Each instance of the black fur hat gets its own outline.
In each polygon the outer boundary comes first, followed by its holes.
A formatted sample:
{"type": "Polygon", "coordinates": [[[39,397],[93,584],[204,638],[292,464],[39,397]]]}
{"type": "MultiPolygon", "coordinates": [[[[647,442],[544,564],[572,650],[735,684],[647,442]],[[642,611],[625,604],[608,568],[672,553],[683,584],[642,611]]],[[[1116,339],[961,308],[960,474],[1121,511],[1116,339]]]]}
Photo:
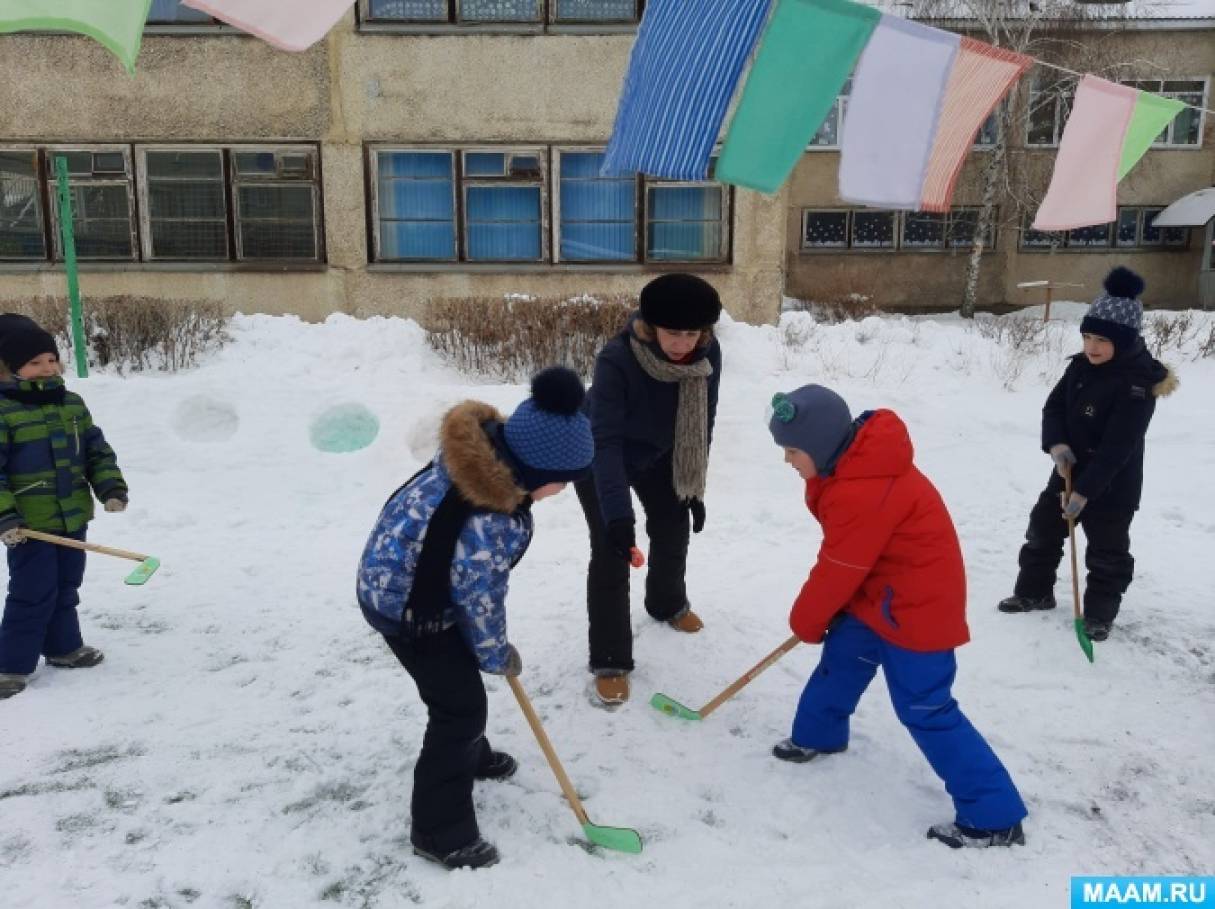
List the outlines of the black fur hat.
{"type": "Polygon", "coordinates": [[[709,328],[717,322],[721,314],[722,306],[718,293],[709,283],[693,275],[681,273],[671,273],[655,278],[642,289],[640,296],[640,310],[642,318],[652,326],[675,330],[701,330],[709,328]]]}

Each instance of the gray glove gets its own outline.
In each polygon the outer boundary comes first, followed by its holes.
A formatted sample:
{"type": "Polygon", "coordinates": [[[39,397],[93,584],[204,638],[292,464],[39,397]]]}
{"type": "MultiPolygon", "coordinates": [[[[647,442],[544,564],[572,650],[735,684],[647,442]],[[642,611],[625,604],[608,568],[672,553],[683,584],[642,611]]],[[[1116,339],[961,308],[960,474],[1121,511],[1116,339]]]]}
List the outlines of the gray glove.
{"type": "Polygon", "coordinates": [[[493,674],[511,677],[516,677],[521,674],[522,666],[522,660],[519,653],[513,644],[507,644],[507,660],[505,666],[501,669],[494,672],[493,674]]]}
{"type": "Polygon", "coordinates": [[[1070,473],[1072,468],[1076,462],[1076,458],[1070,446],[1063,444],[1058,444],[1051,447],[1049,451],[1050,455],[1056,466],[1056,471],[1060,477],[1066,478],[1070,473]]]}
{"type": "Polygon", "coordinates": [[[126,500],[115,497],[106,500],[104,504],[104,511],[112,513],[124,512],[128,504],[126,500]]]}
{"type": "Polygon", "coordinates": [[[27,541],[22,532],[23,528],[19,527],[13,527],[0,533],[0,541],[7,547],[11,549],[27,541]]]}
{"type": "Polygon", "coordinates": [[[1076,520],[1087,503],[1087,498],[1073,491],[1065,500],[1063,506],[1063,514],[1064,518],[1070,521],[1076,520]]]}

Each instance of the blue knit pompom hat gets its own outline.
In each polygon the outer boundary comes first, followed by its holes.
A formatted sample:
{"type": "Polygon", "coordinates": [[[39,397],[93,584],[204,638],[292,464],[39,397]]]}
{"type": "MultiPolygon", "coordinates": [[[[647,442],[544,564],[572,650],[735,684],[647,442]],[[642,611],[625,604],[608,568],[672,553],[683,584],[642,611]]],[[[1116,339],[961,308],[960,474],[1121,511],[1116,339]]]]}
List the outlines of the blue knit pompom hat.
{"type": "Polygon", "coordinates": [[[823,386],[811,384],[773,397],[769,429],[775,442],[783,447],[801,450],[811,457],[818,473],[826,475],[833,471],[839,459],[855,436],[852,418],[846,402],[835,392],[823,386]]]}
{"type": "Polygon", "coordinates": [[[1080,332],[1105,337],[1113,343],[1116,352],[1129,350],[1140,335],[1143,309],[1139,296],[1146,285],[1141,277],[1126,267],[1117,267],[1108,274],[1104,282],[1104,292],[1093,301],[1081,323],[1080,332]]]}
{"type": "Polygon", "coordinates": [[[502,439],[513,461],[512,467],[521,486],[530,492],[550,483],[576,481],[588,473],[594,454],[594,445],[589,418],[580,410],[586,391],[577,374],[565,367],[550,367],[536,374],[531,383],[531,397],[519,405],[503,426],[502,439]]]}

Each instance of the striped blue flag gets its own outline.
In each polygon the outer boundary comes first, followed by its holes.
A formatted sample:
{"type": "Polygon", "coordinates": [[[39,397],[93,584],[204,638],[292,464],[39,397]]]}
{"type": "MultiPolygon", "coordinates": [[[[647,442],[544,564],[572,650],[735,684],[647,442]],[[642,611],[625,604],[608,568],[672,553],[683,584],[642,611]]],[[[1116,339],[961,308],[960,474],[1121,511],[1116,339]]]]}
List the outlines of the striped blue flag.
{"type": "Polygon", "coordinates": [[[600,175],[613,176],[642,172],[657,177],[688,180],[705,180],[712,150],[740,76],[768,14],[770,0],[651,0],[646,6],[625,77],[612,137],[606,151],[600,175]]]}

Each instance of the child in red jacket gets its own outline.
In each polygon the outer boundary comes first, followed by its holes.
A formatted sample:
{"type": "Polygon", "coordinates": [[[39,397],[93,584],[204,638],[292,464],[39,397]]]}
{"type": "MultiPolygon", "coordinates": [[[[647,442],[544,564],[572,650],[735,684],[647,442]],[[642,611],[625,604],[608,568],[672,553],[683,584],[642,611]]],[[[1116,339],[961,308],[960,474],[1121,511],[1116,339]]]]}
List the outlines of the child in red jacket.
{"type": "Polygon", "coordinates": [[[775,397],[769,429],[789,462],[806,482],[805,502],[824,530],[818,558],[791,611],[790,627],[804,642],[824,644],[821,659],[802,693],[790,736],[772,749],[779,759],[800,763],[847,749],[850,717],[880,665],[896,712],[954,800],[956,821],[930,826],[928,836],[954,848],[1024,844],[1021,822],[1028,813],[1004,766],[959,708],[950,691],[956,670],[954,648],[970,640],[965,618],[966,584],[959,542],[948,511],[935,487],[913,464],[913,448],[903,421],[890,410],[869,411],[853,421],[845,401],[826,387],[811,385],[775,397]]]}

